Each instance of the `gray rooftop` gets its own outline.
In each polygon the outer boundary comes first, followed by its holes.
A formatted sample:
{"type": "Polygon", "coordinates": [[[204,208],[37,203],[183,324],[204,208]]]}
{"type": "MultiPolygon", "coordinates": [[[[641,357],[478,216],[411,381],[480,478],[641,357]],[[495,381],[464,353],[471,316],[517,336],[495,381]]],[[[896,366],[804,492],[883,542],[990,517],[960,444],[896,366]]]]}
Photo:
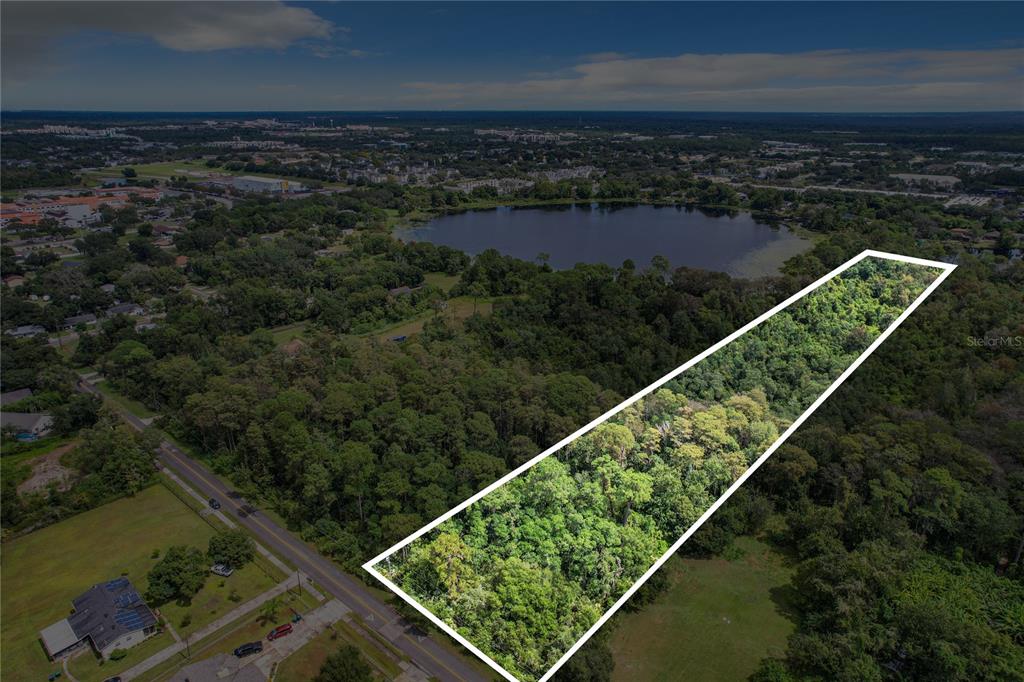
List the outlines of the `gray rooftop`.
{"type": "Polygon", "coordinates": [[[6,331],[5,333],[9,335],[18,337],[27,336],[33,336],[41,334],[46,334],[46,329],[39,325],[22,325],[6,331]]]}
{"type": "Polygon", "coordinates": [[[120,314],[137,314],[142,312],[142,307],[134,303],[125,303],[113,306],[107,309],[106,314],[109,316],[120,314]]]}
{"type": "Polygon", "coordinates": [[[0,412],[0,428],[9,427],[29,432],[33,432],[42,427],[48,428],[52,420],[51,415],[44,413],[29,413],[7,412],[0,412]]]}
{"type": "Polygon", "coordinates": [[[120,637],[128,633],[145,629],[156,624],[156,618],[127,578],[118,578],[108,582],[95,585],[73,601],[75,611],[67,620],[79,639],[90,637],[95,648],[101,650],[120,637]]]}
{"type": "Polygon", "coordinates": [[[81,638],[77,636],[66,618],[55,623],[40,631],[40,635],[47,650],[51,656],[55,656],[70,647],[79,642],[81,638]]]}
{"type": "Polygon", "coordinates": [[[29,397],[32,395],[32,389],[26,388],[0,394],[0,405],[6,405],[14,403],[29,397]]]}
{"type": "Polygon", "coordinates": [[[64,323],[65,325],[74,326],[80,324],[87,324],[94,323],[98,320],[95,315],[90,313],[78,315],[65,318],[64,323]]]}

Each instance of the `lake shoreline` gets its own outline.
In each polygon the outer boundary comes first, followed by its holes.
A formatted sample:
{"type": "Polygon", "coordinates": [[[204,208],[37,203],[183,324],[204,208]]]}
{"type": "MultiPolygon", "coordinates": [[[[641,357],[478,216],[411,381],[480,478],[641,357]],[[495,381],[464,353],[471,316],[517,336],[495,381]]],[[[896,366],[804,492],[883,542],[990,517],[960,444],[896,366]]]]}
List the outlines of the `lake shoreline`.
{"type": "Polygon", "coordinates": [[[541,254],[547,254],[554,269],[570,269],[577,263],[602,263],[618,268],[627,258],[643,269],[655,255],[666,256],[673,267],[688,267],[726,273],[736,278],[755,278],[778,275],[785,261],[812,248],[816,240],[804,230],[776,217],[734,207],[701,206],[677,201],[639,202],[634,199],[570,201],[564,200],[526,200],[469,204],[447,210],[426,212],[392,223],[391,234],[400,241],[426,241],[455,248],[474,256],[489,248],[521,260],[534,261],[541,254]]]}

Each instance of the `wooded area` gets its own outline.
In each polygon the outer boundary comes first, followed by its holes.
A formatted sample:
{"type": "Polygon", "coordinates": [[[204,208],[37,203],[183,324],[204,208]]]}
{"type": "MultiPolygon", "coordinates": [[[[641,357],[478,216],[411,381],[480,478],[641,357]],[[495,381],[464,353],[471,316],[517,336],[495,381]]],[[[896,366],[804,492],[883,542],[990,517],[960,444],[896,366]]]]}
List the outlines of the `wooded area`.
{"type": "Polygon", "coordinates": [[[687,370],[660,389],[638,401],[379,563],[378,570],[521,680],[538,679],[576,642],[778,437],[939,274],[938,269],[870,257],[858,263],[687,370]]]}
{"type": "MultiPolygon", "coordinates": [[[[90,239],[81,267],[41,266],[21,288],[3,290],[4,324],[58,324],[65,316],[105,307],[114,301],[98,285],[115,281],[121,300],[157,301],[161,324],[141,331],[124,315],[100,321],[95,335],[83,335],[69,360],[42,340],[4,340],[3,390],[25,388],[72,433],[97,421],[96,404],[76,394],[69,366],[98,368],[116,390],[161,415],[157,423],[234,483],[242,495],[274,510],[322,551],[355,573],[362,563],[867,247],[936,259],[956,257],[960,266],[938,291],[691,540],[683,552],[721,554],[736,534],[759,533],[797,561],[798,629],[785,659],[765,663],[763,679],[883,679],[894,668],[913,679],[1019,679],[1024,668],[1019,561],[1024,503],[1019,406],[1022,402],[1021,347],[999,341],[1019,337],[1024,308],[1022,263],[994,254],[950,253],[945,236],[950,228],[990,229],[991,221],[908,198],[814,192],[785,196],[802,225],[822,238],[814,249],[789,261],[780,277],[746,281],[666,264],[579,265],[563,272],[486,251],[475,258],[430,244],[401,244],[386,233],[389,211],[432,205],[431,191],[380,185],[341,194],[283,201],[256,197],[231,208],[203,204],[174,242],[191,260],[185,273],[111,239],[90,239]],[[422,332],[402,343],[360,337],[357,333],[422,312],[428,316],[422,332]],[[492,311],[455,324],[440,315],[440,304],[462,295],[495,302],[492,311]],[[419,284],[430,271],[459,277],[450,293],[429,285],[402,296],[388,289],[419,284]],[[286,349],[274,339],[271,325],[308,322],[299,343],[286,349]],[[339,252],[321,252],[354,226],[339,252]],[[51,306],[33,305],[28,296],[52,294],[51,306]],[[957,597],[940,585],[961,585],[957,597]]],[[[4,477],[3,526],[13,532],[45,524],[107,500],[137,469],[115,465],[103,453],[136,452],[129,436],[101,419],[85,470],[93,472],[68,491],[18,497],[15,477],[4,477]]],[[[596,637],[561,670],[560,679],[605,681],[614,663],[602,637],[596,637]]],[[[655,579],[629,605],[657,598],[655,579]]],[[[710,406],[714,393],[696,399],[710,406]]]]}

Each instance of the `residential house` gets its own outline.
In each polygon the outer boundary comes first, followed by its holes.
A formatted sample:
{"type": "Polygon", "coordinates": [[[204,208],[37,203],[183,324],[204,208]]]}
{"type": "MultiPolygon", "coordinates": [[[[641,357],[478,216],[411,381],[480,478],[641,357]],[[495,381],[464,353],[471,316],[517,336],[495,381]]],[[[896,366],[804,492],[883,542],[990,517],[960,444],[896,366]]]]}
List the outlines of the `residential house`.
{"type": "Polygon", "coordinates": [[[40,631],[41,639],[47,652],[52,659],[62,659],[86,646],[90,646],[105,660],[116,650],[129,649],[157,633],[157,619],[128,579],[121,577],[92,587],[73,601],[73,612],[69,617],[55,623],[40,631]]]}
{"type": "Polygon", "coordinates": [[[38,325],[22,325],[8,330],[4,333],[15,338],[26,338],[33,337],[37,335],[45,335],[47,332],[45,328],[38,325]]]}
{"type": "Polygon", "coordinates": [[[118,315],[140,316],[144,314],[144,310],[140,305],[133,303],[125,303],[113,306],[107,309],[106,314],[107,317],[112,317],[118,315]]]}
{"type": "Polygon", "coordinates": [[[32,396],[32,390],[27,388],[1,393],[0,394],[0,406],[3,406],[15,403],[32,396]]]}
{"type": "Polygon", "coordinates": [[[90,326],[98,324],[95,314],[88,313],[65,318],[61,327],[62,330],[71,330],[80,325],[90,326]]]}
{"type": "Polygon", "coordinates": [[[51,415],[44,413],[34,413],[0,412],[0,428],[15,432],[21,440],[33,440],[47,435],[52,428],[53,422],[51,415]]]}

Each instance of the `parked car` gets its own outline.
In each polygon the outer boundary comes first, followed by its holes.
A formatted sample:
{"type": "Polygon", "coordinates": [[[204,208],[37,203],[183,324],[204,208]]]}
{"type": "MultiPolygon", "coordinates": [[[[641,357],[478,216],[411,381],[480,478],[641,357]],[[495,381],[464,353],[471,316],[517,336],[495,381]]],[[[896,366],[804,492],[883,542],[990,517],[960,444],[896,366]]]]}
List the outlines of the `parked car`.
{"type": "Polygon", "coordinates": [[[293,627],[291,623],[287,623],[277,627],[270,631],[267,638],[271,641],[289,634],[293,631],[293,627]]]}
{"type": "Polygon", "coordinates": [[[242,658],[254,654],[262,652],[263,648],[263,645],[261,641],[255,641],[253,642],[243,644],[234,650],[234,655],[239,658],[242,658]]]}
{"type": "Polygon", "coordinates": [[[215,498],[210,498],[208,503],[211,509],[218,510],[221,508],[221,503],[215,498]]]}
{"type": "Polygon", "coordinates": [[[219,563],[211,566],[211,572],[218,576],[225,577],[229,577],[233,572],[233,568],[227,564],[219,563]]]}

